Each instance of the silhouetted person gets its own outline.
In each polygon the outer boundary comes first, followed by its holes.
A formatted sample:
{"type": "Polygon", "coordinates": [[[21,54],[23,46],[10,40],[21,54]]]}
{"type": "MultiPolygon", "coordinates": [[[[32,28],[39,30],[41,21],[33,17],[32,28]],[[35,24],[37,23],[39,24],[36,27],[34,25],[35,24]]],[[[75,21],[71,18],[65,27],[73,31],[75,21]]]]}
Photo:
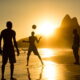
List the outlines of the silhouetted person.
{"type": "Polygon", "coordinates": [[[36,38],[34,35],[36,33],[32,32],[30,38],[29,36],[29,41],[24,41],[29,43],[29,45],[27,57],[27,67],[29,62],[29,57],[30,57],[32,50],[36,56],[37,55],[40,60],[43,66],[43,63],[38,51],[35,45],[35,41],[38,43],[40,40],[41,36],[38,41],[37,36],[36,38]]]}
{"type": "Polygon", "coordinates": [[[7,29],[5,29],[1,32],[0,41],[0,52],[1,50],[1,41],[3,38],[3,44],[4,42],[3,48],[2,61],[2,79],[0,80],[7,80],[4,78],[5,66],[7,63],[9,58],[10,65],[10,69],[11,71],[10,76],[10,80],[15,80],[17,79],[13,78],[14,67],[14,63],[16,63],[15,53],[14,48],[15,45],[15,47],[17,50],[17,56],[19,56],[19,51],[17,46],[16,37],[16,33],[13,29],[12,31],[12,22],[8,21],[6,24],[7,29]],[[13,45],[13,44],[14,44],[14,45],[13,45]]]}
{"type": "Polygon", "coordinates": [[[73,64],[79,64],[79,54],[78,53],[80,40],[79,42],[79,36],[76,28],[75,30],[74,28],[73,33],[74,36],[73,41],[73,46],[72,47],[75,60],[75,63],[73,64]]]}

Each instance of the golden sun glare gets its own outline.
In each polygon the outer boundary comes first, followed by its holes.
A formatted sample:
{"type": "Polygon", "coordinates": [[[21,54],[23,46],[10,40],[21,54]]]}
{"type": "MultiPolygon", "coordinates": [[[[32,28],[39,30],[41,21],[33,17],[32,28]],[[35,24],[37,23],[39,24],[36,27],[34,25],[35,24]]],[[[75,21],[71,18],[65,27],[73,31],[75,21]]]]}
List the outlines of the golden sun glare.
{"type": "Polygon", "coordinates": [[[57,28],[55,23],[51,21],[47,20],[43,21],[42,23],[40,23],[38,27],[39,27],[37,31],[37,33],[43,36],[47,36],[46,37],[50,36],[54,34],[56,29],[57,28]]]}

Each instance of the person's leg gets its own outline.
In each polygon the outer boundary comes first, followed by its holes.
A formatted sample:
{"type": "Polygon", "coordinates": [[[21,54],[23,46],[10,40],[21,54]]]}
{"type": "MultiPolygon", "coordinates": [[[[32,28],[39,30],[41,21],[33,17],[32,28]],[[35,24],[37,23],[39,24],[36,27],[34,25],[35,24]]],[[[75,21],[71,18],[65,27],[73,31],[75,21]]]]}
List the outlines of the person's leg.
{"type": "Polygon", "coordinates": [[[6,65],[8,60],[8,56],[3,54],[2,57],[2,66],[1,70],[2,74],[2,78],[0,79],[5,80],[4,78],[5,68],[6,65]]]}
{"type": "Polygon", "coordinates": [[[10,51],[9,49],[9,57],[10,69],[10,80],[15,80],[17,79],[13,77],[14,69],[14,64],[16,63],[16,59],[14,50],[13,47],[10,51]]]}
{"type": "Polygon", "coordinates": [[[14,68],[14,63],[11,63],[10,66],[10,72],[11,70],[10,74],[11,76],[11,80],[13,78],[14,68]]]}
{"type": "Polygon", "coordinates": [[[2,66],[2,80],[4,80],[4,78],[5,66],[6,64],[3,63],[2,66]]]}
{"type": "Polygon", "coordinates": [[[39,54],[37,55],[40,60],[43,66],[43,62],[39,54]]]}
{"type": "Polygon", "coordinates": [[[43,66],[43,62],[40,55],[39,54],[38,50],[35,48],[33,51],[35,55],[37,55],[40,60],[43,66]]]}
{"type": "Polygon", "coordinates": [[[79,55],[77,53],[76,57],[76,61],[79,65],[79,55]]]}
{"type": "Polygon", "coordinates": [[[29,59],[30,55],[27,55],[27,67],[29,64],[29,59]]]}
{"type": "Polygon", "coordinates": [[[73,50],[73,52],[75,60],[75,64],[77,64],[78,63],[79,65],[79,60],[78,49],[74,49],[76,50],[73,50]]]}
{"type": "Polygon", "coordinates": [[[17,79],[13,77],[14,69],[14,63],[11,63],[10,66],[10,72],[11,70],[10,75],[10,80],[15,80],[17,79]]]}
{"type": "Polygon", "coordinates": [[[29,59],[31,54],[31,50],[28,50],[27,59],[27,67],[29,64],[29,59]]]}
{"type": "Polygon", "coordinates": [[[32,51],[31,46],[29,46],[27,56],[27,67],[29,64],[29,58],[31,54],[32,51]]]}
{"type": "Polygon", "coordinates": [[[79,64],[79,60],[78,49],[77,50],[76,48],[75,57],[77,64],[79,64]]]}
{"type": "Polygon", "coordinates": [[[10,75],[10,80],[15,80],[17,79],[13,77],[14,69],[14,63],[12,63],[10,64],[10,68],[11,74],[10,72],[11,77],[10,75]]]}

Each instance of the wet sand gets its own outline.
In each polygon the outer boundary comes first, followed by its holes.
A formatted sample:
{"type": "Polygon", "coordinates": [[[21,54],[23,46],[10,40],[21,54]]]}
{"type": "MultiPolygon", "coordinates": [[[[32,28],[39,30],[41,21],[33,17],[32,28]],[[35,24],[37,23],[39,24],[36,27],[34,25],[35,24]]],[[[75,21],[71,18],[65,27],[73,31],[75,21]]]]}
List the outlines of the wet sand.
{"type": "MultiPolygon", "coordinates": [[[[44,64],[43,68],[42,66],[37,56],[36,56],[32,53],[31,57],[30,58],[30,63],[28,67],[26,65],[26,57],[27,57],[25,52],[21,51],[21,54],[18,58],[16,55],[17,61],[17,63],[15,65],[14,77],[18,80],[80,80],[80,65],[77,65],[73,64],[74,60],[73,53],[72,55],[72,50],[67,50],[63,49],[65,50],[52,50],[53,53],[49,53],[48,55],[48,53],[44,53],[44,51],[43,50],[39,50],[39,51],[44,63],[44,64]]],[[[10,67],[9,62],[6,66],[5,77],[7,80],[11,80],[9,79],[10,77],[10,72],[9,65],[10,67]]],[[[0,58],[0,80],[1,78],[1,63],[2,65],[1,60],[1,55],[0,58]]],[[[48,52],[47,50],[46,52],[48,52]]]]}

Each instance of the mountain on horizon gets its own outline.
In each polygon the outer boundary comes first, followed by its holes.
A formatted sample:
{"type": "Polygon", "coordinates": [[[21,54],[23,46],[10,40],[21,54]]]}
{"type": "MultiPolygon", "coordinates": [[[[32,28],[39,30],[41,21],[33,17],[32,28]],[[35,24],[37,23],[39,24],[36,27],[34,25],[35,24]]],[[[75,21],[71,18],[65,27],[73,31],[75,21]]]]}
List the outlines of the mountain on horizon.
{"type": "Polygon", "coordinates": [[[63,18],[63,19],[59,29],[56,31],[56,32],[57,37],[56,37],[55,41],[53,37],[52,41],[54,41],[50,43],[52,44],[53,42],[53,45],[61,47],[71,47],[73,42],[73,29],[77,29],[80,36],[80,26],[76,17],[71,18],[68,14],[63,18]],[[54,42],[55,42],[55,43],[54,44],[54,42]],[[57,44],[56,45],[56,43],[57,43],[57,44]]]}
{"type": "MultiPolygon", "coordinates": [[[[45,39],[43,38],[39,45],[40,46],[44,45],[45,46],[44,47],[48,46],[46,47],[58,47],[58,48],[62,47],[66,48],[64,47],[68,48],[66,47],[70,48],[72,46],[73,38],[73,29],[77,29],[80,36],[80,26],[76,17],[71,18],[68,14],[63,18],[63,20],[62,21],[59,29],[57,29],[56,33],[56,37],[52,36],[52,37],[47,40],[49,41],[45,41],[45,39]],[[47,44],[49,45],[45,45],[45,44],[49,43],[47,44]],[[47,42],[48,43],[46,43],[46,42],[47,42]]],[[[19,40],[18,43],[19,47],[25,47],[29,46],[28,45],[27,43],[26,46],[24,45],[26,44],[22,43],[22,40],[25,40],[23,39],[19,40]]]]}
{"type": "Polygon", "coordinates": [[[79,26],[77,18],[75,17],[71,18],[68,14],[63,18],[61,25],[63,27],[69,27],[73,26],[75,29],[75,26],[79,26]]]}

